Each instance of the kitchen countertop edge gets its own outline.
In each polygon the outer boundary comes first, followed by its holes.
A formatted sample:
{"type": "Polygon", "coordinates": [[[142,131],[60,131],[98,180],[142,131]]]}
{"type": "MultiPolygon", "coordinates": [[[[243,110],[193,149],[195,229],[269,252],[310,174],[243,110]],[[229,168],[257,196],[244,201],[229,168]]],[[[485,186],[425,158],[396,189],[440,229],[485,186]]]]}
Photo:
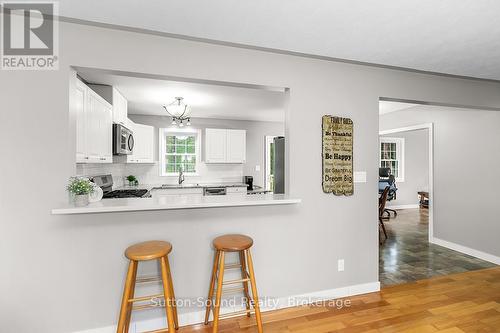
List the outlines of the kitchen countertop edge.
{"type": "Polygon", "coordinates": [[[252,195],[244,199],[226,200],[222,200],[216,197],[212,197],[208,200],[203,200],[200,202],[163,202],[150,198],[109,199],[106,199],[96,203],[92,203],[87,206],[82,207],[78,207],[68,204],[60,208],[52,209],[51,213],[54,215],[67,215],[82,214],[103,213],[122,212],[145,211],[170,210],[209,208],[255,206],[284,205],[296,204],[301,203],[301,199],[289,197],[285,195],[252,195]]]}

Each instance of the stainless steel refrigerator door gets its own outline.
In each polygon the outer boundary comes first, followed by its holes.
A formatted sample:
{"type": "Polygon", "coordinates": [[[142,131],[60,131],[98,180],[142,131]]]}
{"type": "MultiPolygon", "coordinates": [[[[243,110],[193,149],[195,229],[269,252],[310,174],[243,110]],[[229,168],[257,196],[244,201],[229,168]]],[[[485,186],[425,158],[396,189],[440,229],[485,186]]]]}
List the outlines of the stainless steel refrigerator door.
{"type": "Polygon", "coordinates": [[[275,137],[274,140],[274,183],[274,194],[285,194],[285,137],[275,137]]]}

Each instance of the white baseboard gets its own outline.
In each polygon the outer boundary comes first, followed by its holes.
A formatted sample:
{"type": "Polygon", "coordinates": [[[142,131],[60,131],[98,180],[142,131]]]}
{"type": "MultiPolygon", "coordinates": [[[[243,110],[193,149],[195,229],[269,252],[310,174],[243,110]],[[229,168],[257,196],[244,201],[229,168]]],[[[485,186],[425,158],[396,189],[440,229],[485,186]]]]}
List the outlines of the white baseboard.
{"type": "Polygon", "coordinates": [[[414,209],[419,208],[419,204],[408,204],[406,205],[387,205],[386,208],[391,209],[397,210],[402,209],[414,209]]]}
{"type": "Polygon", "coordinates": [[[495,264],[500,265],[500,257],[474,249],[461,245],[451,242],[434,237],[430,241],[431,243],[445,247],[465,254],[487,261],[495,264]]]}
{"type": "MultiPolygon", "coordinates": [[[[321,291],[300,295],[280,298],[273,300],[273,306],[261,308],[261,311],[264,312],[308,304],[321,301],[325,301],[352,296],[368,293],[380,291],[380,281],[355,285],[339,288],[321,291]]],[[[155,318],[153,319],[133,322],[130,327],[130,333],[135,333],[144,331],[157,329],[165,326],[165,318],[155,318]]],[[[185,326],[204,322],[205,310],[188,313],[179,314],[179,326],[185,326]]],[[[75,333],[112,333],[116,332],[116,325],[109,326],[74,332],[75,333]]],[[[234,311],[242,310],[242,308],[222,308],[220,313],[230,313],[234,311]]]]}

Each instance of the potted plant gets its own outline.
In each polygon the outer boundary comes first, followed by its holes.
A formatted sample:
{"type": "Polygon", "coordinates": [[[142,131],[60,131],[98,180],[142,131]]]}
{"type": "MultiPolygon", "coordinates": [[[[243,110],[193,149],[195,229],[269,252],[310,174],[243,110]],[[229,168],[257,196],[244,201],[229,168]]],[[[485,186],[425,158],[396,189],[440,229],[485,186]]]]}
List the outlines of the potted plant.
{"type": "Polygon", "coordinates": [[[94,185],[89,179],[82,177],[71,177],[68,184],[67,189],[70,194],[74,195],[74,204],[79,207],[89,205],[89,194],[94,193],[94,185]]]}
{"type": "Polygon", "coordinates": [[[130,175],[125,178],[128,180],[129,184],[129,186],[133,186],[138,185],[138,181],[136,177],[132,175],[130,175]]]}

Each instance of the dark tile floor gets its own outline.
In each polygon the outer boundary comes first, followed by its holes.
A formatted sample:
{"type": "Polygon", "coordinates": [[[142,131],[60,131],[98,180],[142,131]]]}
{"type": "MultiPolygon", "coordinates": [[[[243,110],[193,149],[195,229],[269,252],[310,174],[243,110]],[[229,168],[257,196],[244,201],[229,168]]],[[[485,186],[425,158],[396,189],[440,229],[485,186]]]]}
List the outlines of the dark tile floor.
{"type": "Polygon", "coordinates": [[[405,283],[436,276],[494,267],[494,264],[433,244],[428,243],[428,209],[423,209],[398,210],[398,216],[384,221],[389,238],[380,245],[379,258],[379,275],[382,286],[405,283]]]}

